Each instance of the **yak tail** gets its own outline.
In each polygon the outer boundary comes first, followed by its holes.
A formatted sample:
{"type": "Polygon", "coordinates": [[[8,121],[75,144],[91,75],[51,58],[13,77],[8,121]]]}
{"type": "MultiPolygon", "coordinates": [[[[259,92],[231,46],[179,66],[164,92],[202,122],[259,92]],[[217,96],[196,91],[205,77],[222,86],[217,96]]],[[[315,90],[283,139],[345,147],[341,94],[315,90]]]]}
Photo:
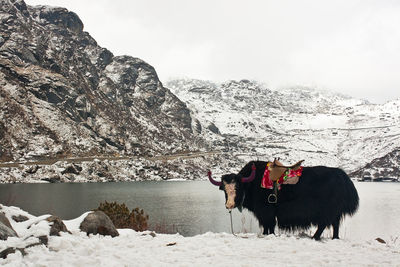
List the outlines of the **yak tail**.
{"type": "Polygon", "coordinates": [[[359,206],[359,197],[356,189],[353,183],[350,178],[345,172],[341,170],[341,174],[343,177],[343,181],[345,182],[345,186],[342,188],[345,190],[344,195],[346,200],[344,204],[343,211],[344,214],[352,215],[358,210],[359,206]]]}

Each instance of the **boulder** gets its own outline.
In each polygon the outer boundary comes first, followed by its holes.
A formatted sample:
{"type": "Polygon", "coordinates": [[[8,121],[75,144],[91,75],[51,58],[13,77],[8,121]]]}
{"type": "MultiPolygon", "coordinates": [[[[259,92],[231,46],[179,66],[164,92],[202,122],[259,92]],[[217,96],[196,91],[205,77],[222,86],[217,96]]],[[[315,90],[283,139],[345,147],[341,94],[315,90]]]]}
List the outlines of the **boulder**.
{"type": "Polygon", "coordinates": [[[88,235],[90,234],[94,234],[109,235],[113,237],[120,235],[111,220],[104,212],[100,211],[94,211],[86,216],[86,217],[83,221],[80,226],[80,230],[87,233],[88,235]]]}
{"type": "Polygon", "coordinates": [[[65,28],[77,34],[82,33],[84,25],[78,16],[73,12],[69,11],[65,8],[55,7],[42,6],[38,6],[33,8],[32,7],[32,11],[39,14],[33,14],[40,17],[39,18],[48,22],[61,28],[65,28]]]}
{"type": "Polygon", "coordinates": [[[61,181],[61,179],[59,175],[57,174],[53,174],[53,175],[47,178],[40,179],[43,181],[46,181],[50,183],[60,183],[61,181]]]}
{"type": "Polygon", "coordinates": [[[23,215],[17,215],[19,216],[13,215],[12,218],[15,222],[23,222],[28,220],[29,218],[23,215]]]}
{"type": "Polygon", "coordinates": [[[20,251],[23,256],[26,256],[27,254],[25,250],[34,246],[40,245],[44,245],[47,246],[48,244],[48,237],[46,236],[38,236],[39,242],[27,245],[25,248],[21,248],[9,247],[5,249],[0,252],[0,258],[4,258],[3,259],[7,258],[8,255],[11,254],[15,253],[16,251],[20,251]]]}
{"type": "Polygon", "coordinates": [[[72,165],[68,165],[61,173],[62,174],[74,174],[78,175],[82,171],[82,167],[79,166],[75,164],[70,164],[72,165]]]}
{"type": "Polygon", "coordinates": [[[7,240],[8,237],[18,237],[17,233],[15,231],[12,227],[9,221],[5,215],[4,213],[0,212],[0,240],[7,240]]]}
{"type": "Polygon", "coordinates": [[[207,129],[216,134],[220,134],[220,132],[218,128],[214,123],[210,123],[207,127],[207,129]]]}
{"type": "Polygon", "coordinates": [[[62,231],[63,232],[71,233],[67,228],[63,222],[59,217],[53,215],[53,216],[48,217],[46,220],[51,223],[50,233],[48,233],[52,236],[60,236],[60,232],[62,231]]]}
{"type": "Polygon", "coordinates": [[[23,248],[18,248],[10,247],[5,249],[0,252],[0,258],[6,259],[9,254],[12,254],[16,252],[16,251],[20,251],[23,256],[27,255],[26,254],[25,249],[23,248]]]}
{"type": "Polygon", "coordinates": [[[37,172],[40,167],[37,165],[32,165],[34,166],[30,166],[25,169],[25,172],[29,174],[35,174],[37,172]]]}

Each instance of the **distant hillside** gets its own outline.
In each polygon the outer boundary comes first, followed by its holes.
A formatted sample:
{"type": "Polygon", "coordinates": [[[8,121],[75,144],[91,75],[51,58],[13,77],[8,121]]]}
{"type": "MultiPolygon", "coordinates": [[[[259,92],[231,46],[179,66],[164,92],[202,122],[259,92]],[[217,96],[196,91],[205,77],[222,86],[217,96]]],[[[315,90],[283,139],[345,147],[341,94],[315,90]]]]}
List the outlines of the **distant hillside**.
{"type": "MultiPolygon", "coordinates": [[[[213,142],[213,147],[241,155],[244,160],[257,158],[270,160],[277,156],[288,163],[301,159],[305,159],[305,165],[316,165],[339,166],[349,172],[358,170],[369,171],[377,178],[389,174],[373,169],[391,166],[392,173],[400,177],[399,161],[398,157],[384,157],[399,150],[400,144],[400,100],[395,100],[382,105],[374,105],[362,100],[355,99],[338,94],[301,87],[288,88],[277,91],[257,82],[246,80],[215,83],[208,81],[185,79],[169,81],[166,85],[181,99],[185,102],[203,127],[198,129],[206,139],[213,142]]],[[[361,175],[358,171],[353,175],[361,175]]]]}
{"type": "Polygon", "coordinates": [[[352,173],[351,175],[355,177],[359,177],[363,179],[368,179],[368,178],[372,179],[383,178],[396,179],[400,181],[400,147],[391,152],[379,158],[377,158],[366,164],[366,165],[352,173]]]}

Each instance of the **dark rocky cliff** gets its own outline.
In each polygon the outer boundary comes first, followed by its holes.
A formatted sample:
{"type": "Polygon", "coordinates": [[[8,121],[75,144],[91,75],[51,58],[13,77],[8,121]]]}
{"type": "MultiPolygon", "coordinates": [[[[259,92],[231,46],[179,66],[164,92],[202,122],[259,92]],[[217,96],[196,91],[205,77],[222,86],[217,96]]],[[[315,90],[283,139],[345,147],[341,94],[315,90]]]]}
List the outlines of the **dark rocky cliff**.
{"type": "Polygon", "coordinates": [[[370,162],[361,168],[354,172],[349,175],[367,180],[372,180],[389,179],[396,180],[400,181],[400,148],[398,148],[381,157],[374,159],[370,162]]]}
{"type": "Polygon", "coordinates": [[[21,0],[0,0],[0,160],[5,161],[59,156],[112,154],[129,155],[154,155],[190,149],[188,145],[193,139],[192,120],[187,106],[161,84],[154,68],[139,58],[128,56],[115,56],[108,50],[99,46],[96,42],[84,29],[84,25],[77,15],[64,8],[41,6],[28,6],[21,0]]]}

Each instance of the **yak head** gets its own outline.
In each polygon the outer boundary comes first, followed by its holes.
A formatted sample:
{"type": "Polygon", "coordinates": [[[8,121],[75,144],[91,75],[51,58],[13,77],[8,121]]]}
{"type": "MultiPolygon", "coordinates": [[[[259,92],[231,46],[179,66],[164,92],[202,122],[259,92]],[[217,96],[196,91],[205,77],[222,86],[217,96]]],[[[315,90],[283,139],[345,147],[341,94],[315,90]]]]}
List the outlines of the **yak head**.
{"type": "Polygon", "coordinates": [[[224,191],[226,200],[225,207],[230,210],[236,207],[240,209],[244,199],[244,192],[243,188],[244,184],[253,181],[255,177],[256,168],[253,163],[251,175],[247,177],[239,174],[228,174],[222,176],[221,181],[217,181],[212,178],[211,171],[208,171],[208,175],[210,182],[214,185],[218,186],[220,190],[224,191]]]}

